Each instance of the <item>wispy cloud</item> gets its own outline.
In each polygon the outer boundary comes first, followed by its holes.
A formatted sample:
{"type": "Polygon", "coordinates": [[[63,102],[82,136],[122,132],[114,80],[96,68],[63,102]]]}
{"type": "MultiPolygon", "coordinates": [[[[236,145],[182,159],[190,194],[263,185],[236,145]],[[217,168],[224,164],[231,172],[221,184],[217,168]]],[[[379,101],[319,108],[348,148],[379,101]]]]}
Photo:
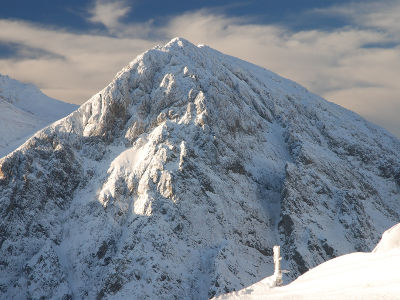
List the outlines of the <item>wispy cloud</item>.
{"type": "Polygon", "coordinates": [[[90,22],[103,24],[110,32],[115,32],[121,26],[120,19],[127,15],[130,12],[131,8],[126,1],[122,0],[118,1],[106,0],[96,0],[92,6],[89,11],[90,16],[88,19],[90,22]]]}
{"type": "Polygon", "coordinates": [[[40,48],[27,47],[21,44],[9,42],[10,43],[5,43],[0,41],[0,58],[8,58],[16,60],[25,59],[38,59],[44,57],[51,59],[63,59],[65,58],[55,53],[52,53],[40,48]]]}
{"type": "Polygon", "coordinates": [[[118,70],[143,51],[157,44],[165,42],[174,36],[182,36],[195,43],[207,44],[223,52],[252,62],[299,82],[314,92],[332,101],[351,109],[384,126],[400,137],[400,88],[397,83],[400,76],[400,36],[395,35],[390,24],[395,24],[399,15],[390,11],[397,11],[400,6],[395,3],[380,6],[372,4],[374,10],[362,9],[352,4],[311,12],[319,14],[338,14],[355,20],[348,26],[329,31],[317,30],[294,31],[284,27],[275,25],[252,24],[242,18],[233,18],[203,10],[185,14],[172,18],[162,28],[149,23],[123,24],[123,17],[130,11],[125,2],[113,2],[114,7],[105,9],[112,2],[96,2],[93,8],[91,17],[93,22],[101,22],[113,36],[104,36],[93,33],[74,33],[61,30],[51,30],[27,23],[0,19],[0,28],[8,28],[0,32],[0,42],[12,42],[59,55],[65,59],[42,57],[35,59],[0,59],[0,72],[8,74],[19,79],[36,83],[53,97],[81,103],[94,93],[104,87],[118,70]],[[149,32],[152,37],[157,36],[157,40],[150,38],[149,32]],[[110,11],[116,12],[107,16],[110,11]]]}
{"type": "Polygon", "coordinates": [[[0,41],[4,43],[12,43],[20,47],[38,49],[55,54],[51,56],[41,56],[33,58],[28,56],[0,58],[0,73],[9,75],[17,79],[36,84],[47,94],[53,97],[76,103],[82,103],[112,80],[113,76],[124,66],[138,54],[154,46],[154,41],[131,37],[127,38],[120,38],[91,34],[84,34],[44,28],[31,23],[16,21],[0,20],[0,28],[7,28],[7,30],[0,30],[0,41]]]}
{"type": "Polygon", "coordinates": [[[396,0],[386,0],[388,1],[358,2],[350,2],[349,4],[332,6],[327,8],[319,9],[315,9],[314,12],[318,14],[324,14],[334,16],[341,16],[347,18],[348,22],[354,25],[362,26],[364,28],[377,29],[382,30],[381,33],[390,34],[395,34],[387,37],[390,38],[400,38],[400,2],[396,0]]]}

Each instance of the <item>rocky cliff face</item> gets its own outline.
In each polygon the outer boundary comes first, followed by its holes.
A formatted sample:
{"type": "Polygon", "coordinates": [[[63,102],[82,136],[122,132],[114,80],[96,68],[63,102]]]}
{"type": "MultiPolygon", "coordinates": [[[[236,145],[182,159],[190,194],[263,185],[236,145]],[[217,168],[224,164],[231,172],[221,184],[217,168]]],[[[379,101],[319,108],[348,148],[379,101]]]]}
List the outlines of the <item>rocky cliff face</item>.
{"type": "Polygon", "coordinates": [[[197,47],[182,39],[174,39],[165,46],[152,49],[137,58],[119,73],[111,84],[66,118],[39,132],[22,147],[0,161],[0,293],[3,297],[64,298],[204,299],[250,285],[272,273],[272,246],[280,243],[291,278],[331,257],[356,250],[370,250],[377,242],[381,233],[399,219],[400,143],[395,137],[351,112],[311,94],[303,88],[266,70],[203,46],[197,47]]]}

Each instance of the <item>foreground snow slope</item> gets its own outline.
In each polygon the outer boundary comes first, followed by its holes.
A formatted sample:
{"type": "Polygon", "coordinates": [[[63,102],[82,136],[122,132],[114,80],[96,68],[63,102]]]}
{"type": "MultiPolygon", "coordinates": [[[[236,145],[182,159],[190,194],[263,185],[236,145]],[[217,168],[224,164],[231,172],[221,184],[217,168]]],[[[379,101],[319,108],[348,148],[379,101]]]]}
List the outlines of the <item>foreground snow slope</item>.
{"type": "Polygon", "coordinates": [[[45,95],[36,87],[30,84],[25,84],[0,74],[0,157],[4,156],[15,149],[27,140],[32,134],[41,129],[50,123],[55,121],[67,115],[79,107],[72,104],[66,103],[50,98],[45,95]]]}
{"type": "Polygon", "coordinates": [[[269,288],[268,279],[265,279],[241,291],[227,295],[223,295],[218,299],[232,300],[236,299],[247,300],[269,299],[273,300],[282,299],[356,299],[370,300],[375,299],[400,299],[400,224],[397,225],[385,232],[380,243],[377,246],[372,253],[355,253],[344,255],[326,262],[307,272],[290,284],[286,286],[274,288],[269,288]]]}
{"type": "Polygon", "coordinates": [[[333,257],[355,251],[370,251],[376,244],[383,231],[400,220],[400,141],[390,134],[353,113],[310,93],[302,87],[264,69],[218,52],[206,46],[196,46],[182,39],[174,39],[165,46],[152,49],[138,57],[119,73],[111,83],[72,114],[39,132],[16,151],[0,161],[0,298],[69,298],[204,299],[248,286],[272,273],[272,246],[282,244],[282,255],[292,278],[333,257]]]}

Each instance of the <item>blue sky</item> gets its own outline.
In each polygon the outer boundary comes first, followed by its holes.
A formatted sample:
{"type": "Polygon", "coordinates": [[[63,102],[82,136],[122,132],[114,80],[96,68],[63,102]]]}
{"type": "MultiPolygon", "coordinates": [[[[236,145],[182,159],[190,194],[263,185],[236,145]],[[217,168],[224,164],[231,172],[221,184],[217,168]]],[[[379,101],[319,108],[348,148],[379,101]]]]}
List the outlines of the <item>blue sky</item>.
{"type": "MultiPolygon", "coordinates": [[[[124,17],[126,21],[135,22],[144,22],[151,19],[160,25],[168,21],[168,18],[188,12],[203,9],[210,9],[231,16],[251,18],[251,22],[264,24],[273,23],[278,23],[297,28],[311,28],[315,26],[327,28],[343,25],[339,18],[304,18],[301,13],[317,8],[322,8],[349,2],[344,0],[337,0],[333,1],[309,0],[297,1],[291,0],[269,1],[258,1],[252,0],[246,1],[212,0],[184,1],[172,0],[168,1],[156,0],[151,1],[137,0],[135,1],[124,1],[131,9],[124,17]]],[[[91,1],[72,0],[66,1],[57,0],[45,1],[14,0],[3,3],[0,13],[1,18],[21,19],[38,23],[81,31],[90,30],[99,26],[87,21],[88,12],[95,2],[91,1]]]]}
{"type": "Polygon", "coordinates": [[[400,88],[398,84],[400,73],[400,1],[318,1],[314,0],[294,1],[229,1],[221,0],[185,1],[101,0],[79,1],[14,0],[4,2],[0,11],[0,73],[9,75],[19,80],[36,84],[48,95],[68,102],[81,103],[109,83],[117,72],[140,53],[158,44],[162,44],[176,36],[181,36],[196,44],[206,44],[223,52],[252,62],[298,82],[323,97],[355,111],[400,137],[400,88]]]}

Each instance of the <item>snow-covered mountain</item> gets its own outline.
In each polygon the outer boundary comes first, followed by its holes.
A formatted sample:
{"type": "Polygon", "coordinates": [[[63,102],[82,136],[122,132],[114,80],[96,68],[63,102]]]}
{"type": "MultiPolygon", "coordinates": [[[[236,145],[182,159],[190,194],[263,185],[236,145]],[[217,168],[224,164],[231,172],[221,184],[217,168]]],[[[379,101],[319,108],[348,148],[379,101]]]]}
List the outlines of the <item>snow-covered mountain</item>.
{"type": "Polygon", "coordinates": [[[282,287],[270,288],[268,282],[267,278],[243,290],[229,294],[220,296],[218,299],[233,300],[237,299],[244,300],[255,300],[268,299],[272,300],[299,299],[330,299],[341,300],[362,299],[366,300],[379,299],[393,300],[400,299],[400,224],[397,224],[385,232],[380,242],[372,253],[351,253],[328,261],[307,272],[290,284],[282,287]]]}
{"type": "Polygon", "coordinates": [[[178,37],[162,47],[156,47],[139,56],[120,72],[110,84],[69,116],[40,131],[20,148],[0,161],[0,294],[4,297],[118,299],[205,299],[249,286],[272,273],[272,247],[279,243],[291,278],[335,256],[356,251],[370,251],[376,244],[383,231],[399,221],[400,213],[400,141],[384,130],[366,121],[356,114],[316,96],[297,84],[262,68],[223,54],[206,46],[196,46],[178,37]]]}
{"type": "Polygon", "coordinates": [[[4,156],[15,149],[23,143],[34,133],[49,124],[67,115],[79,107],[72,104],[62,102],[48,97],[41,92],[38,88],[31,84],[25,84],[0,74],[0,157],[4,156]]]}

